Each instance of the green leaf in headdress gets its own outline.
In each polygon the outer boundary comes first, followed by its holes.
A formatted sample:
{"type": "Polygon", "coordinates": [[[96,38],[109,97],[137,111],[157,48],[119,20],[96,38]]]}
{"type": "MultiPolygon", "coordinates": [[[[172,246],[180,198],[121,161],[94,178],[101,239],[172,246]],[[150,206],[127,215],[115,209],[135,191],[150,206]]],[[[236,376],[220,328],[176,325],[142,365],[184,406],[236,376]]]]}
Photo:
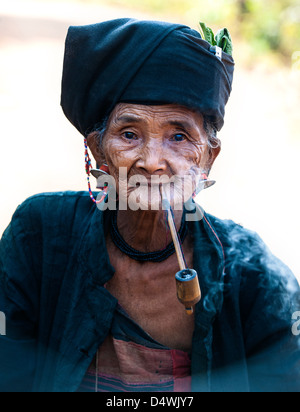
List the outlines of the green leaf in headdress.
{"type": "Polygon", "coordinates": [[[201,22],[200,21],[200,26],[202,30],[202,37],[213,46],[217,45],[216,41],[215,40],[214,34],[211,28],[207,27],[205,23],[201,22]]]}
{"type": "Polygon", "coordinates": [[[232,56],[233,50],[233,44],[231,36],[229,32],[226,28],[219,30],[219,31],[215,37],[214,34],[211,28],[207,27],[205,23],[201,22],[200,23],[200,32],[203,38],[213,46],[217,46],[221,48],[223,51],[232,56]]]}
{"type": "Polygon", "coordinates": [[[219,46],[223,51],[232,56],[233,52],[233,44],[231,36],[227,28],[223,28],[217,33],[216,38],[217,46],[219,46]]]}

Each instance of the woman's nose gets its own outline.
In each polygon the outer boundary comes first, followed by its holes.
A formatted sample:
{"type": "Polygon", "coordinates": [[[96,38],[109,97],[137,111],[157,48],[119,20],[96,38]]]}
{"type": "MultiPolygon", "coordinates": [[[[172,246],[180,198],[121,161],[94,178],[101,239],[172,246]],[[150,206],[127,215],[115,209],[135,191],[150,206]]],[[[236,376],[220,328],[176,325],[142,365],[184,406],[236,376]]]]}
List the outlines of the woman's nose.
{"type": "Polygon", "coordinates": [[[166,160],[165,153],[162,146],[156,141],[149,143],[143,147],[140,157],[136,165],[144,174],[153,175],[165,174],[167,170],[167,164],[166,160]]]}

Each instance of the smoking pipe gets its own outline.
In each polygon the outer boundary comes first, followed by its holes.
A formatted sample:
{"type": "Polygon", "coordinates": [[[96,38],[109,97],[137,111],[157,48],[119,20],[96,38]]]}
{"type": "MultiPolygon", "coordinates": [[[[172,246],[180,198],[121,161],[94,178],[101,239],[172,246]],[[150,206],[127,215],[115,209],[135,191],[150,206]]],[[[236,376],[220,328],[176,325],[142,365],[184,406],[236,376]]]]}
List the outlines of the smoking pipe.
{"type": "Polygon", "coordinates": [[[201,292],[197,273],[195,270],[187,268],[186,265],[181,245],[178,236],[171,207],[166,195],[163,185],[162,184],[161,190],[163,209],[167,211],[168,219],[168,223],[175,248],[180,270],[175,277],[176,281],[177,293],[178,300],[185,306],[186,313],[189,315],[192,315],[194,311],[194,307],[201,299],[201,292]]]}

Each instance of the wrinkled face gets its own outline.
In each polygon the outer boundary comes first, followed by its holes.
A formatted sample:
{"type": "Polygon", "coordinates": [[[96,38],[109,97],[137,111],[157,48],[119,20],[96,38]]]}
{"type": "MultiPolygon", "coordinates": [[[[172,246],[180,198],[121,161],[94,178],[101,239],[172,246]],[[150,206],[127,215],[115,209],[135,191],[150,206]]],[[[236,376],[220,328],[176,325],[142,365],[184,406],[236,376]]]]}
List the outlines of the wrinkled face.
{"type": "Polygon", "coordinates": [[[117,190],[120,196],[137,200],[142,209],[152,209],[156,210],[161,207],[161,183],[172,183],[168,186],[168,195],[173,207],[183,204],[186,197],[190,198],[195,190],[202,173],[208,173],[220,149],[211,149],[208,145],[208,139],[204,128],[202,115],[185,107],[174,105],[150,106],[121,103],[117,105],[110,116],[101,147],[95,147],[94,143],[89,140],[89,145],[97,162],[101,164],[105,160],[109,167],[110,173],[117,183],[117,190]],[[127,172],[126,177],[120,172],[120,168],[126,168],[127,172]]]}

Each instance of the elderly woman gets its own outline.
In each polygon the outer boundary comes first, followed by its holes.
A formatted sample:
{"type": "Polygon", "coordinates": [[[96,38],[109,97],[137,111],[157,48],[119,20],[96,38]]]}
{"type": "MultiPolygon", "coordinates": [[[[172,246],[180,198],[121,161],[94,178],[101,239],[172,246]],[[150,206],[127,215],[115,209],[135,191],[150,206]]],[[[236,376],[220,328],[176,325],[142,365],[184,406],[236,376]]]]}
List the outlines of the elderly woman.
{"type": "Polygon", "coordinates": [[[0,390],[9,391],[217,391],[298,391],[300,387],[300,365],[299,338],[292,331],[292,318],[299,295],[299,286],[290,271],[269,252],[257,235],[230,221],[222,221],[205,213],[191,200],[201,188],[209,186],[208,175],[221,149],[217,134],[224,124],[224,110],[231,91],[234,63],[226,45],[231,38],[220,35],[209,43],[197,32],[183,25],[122,19],[84,27],[71,27],[67,36],[62,87],[62,107],[67,117],[85,138],[88,181],[92,172],[97,178],[103,171],[115,184],[117,198],[113,192],[114,186],[98,183],[102,190],[99,198],[91,191],[42,194],[29,199],[18,208],[1,241],[0,256],[0,310],[6,316],[6,336],[0,336],[0,390]],[[201,292],[189,307],[179,300],[174,276],[180,272],[179,256],[190,271],[197,274],[195,288],[199,280],[201,292]],[[162,177],[173,180],[167,195],[162,177]],[[91,171],[90,149],[99,170],[91,171]],[[137,176],[146,183],[135,186],[129,183],[137,176]]]}

